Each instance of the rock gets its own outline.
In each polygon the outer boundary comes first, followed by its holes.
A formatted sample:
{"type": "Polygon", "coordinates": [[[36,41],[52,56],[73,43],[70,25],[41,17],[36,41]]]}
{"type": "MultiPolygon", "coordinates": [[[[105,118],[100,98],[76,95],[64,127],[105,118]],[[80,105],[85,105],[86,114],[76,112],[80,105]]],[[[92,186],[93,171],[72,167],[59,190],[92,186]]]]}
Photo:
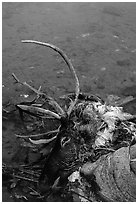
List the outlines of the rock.
{"type": "Polygon", "coordinates": [[[123,66],[130,66],[131,65],[131,61],[128,59],[123,59],[121,60],[117,60],[117,65],[122,67],[123,66]]]}
{"type": "Polygon", "coordinates": [[[135,175],[136,173],[136,161],[131,161],[130,164],[131,169],[134,173],[135,175]]]}
{"type": "Polygon", "coordinates": [[[135,174],[131,171],[130,164],[130,160],[129,147],[125,147],[118,149],[116,152],[101,156],[96,162],[92,163],[88,163],[84,164],[81,170],[81,172],[84,176],[88,178],[89,176],[89,182],[91,182],[92,187],[94,181],[99,187],[98,191],[95,192],[98,198],[100,197],[102,199],[114,202],[132,202],[136,201],[136,179],[135,174]],[[91,175],[92,177],[90,181],[90,179],[91,175]]]}
{"type": "Polygon", "coordinates": [[[136,158],[136,144],[130,147],[130,158],[131,160],[136,158]]]}
{"type": "Polygon", "coordinates": [[[135,175],[131,172],[130,167],[130,160],[129,147],[124,147],[115,152],[113,156],[113,167],[114,179],[116,183],[117,187],[125,198],[126,199],[129,201],[135,201],[136,191],[136,180],[135,175]]]}

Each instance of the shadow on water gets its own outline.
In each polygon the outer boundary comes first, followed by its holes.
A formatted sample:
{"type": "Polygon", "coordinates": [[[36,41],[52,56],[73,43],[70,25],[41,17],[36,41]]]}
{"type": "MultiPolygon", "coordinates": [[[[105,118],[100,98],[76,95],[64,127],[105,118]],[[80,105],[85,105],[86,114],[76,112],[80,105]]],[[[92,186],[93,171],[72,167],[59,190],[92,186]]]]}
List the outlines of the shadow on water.
{"type": "MultiPolygon", "coordinates": [[[[56,98],[60,95],[74,91],[74,82],[69,72],[60,57],[52,51],[45,48],[32,45],[24,45],[19,42],[23,39],[31,39],[50,42],[63,49],[72,61],[77,72],[80,82],[82,92],[97,94],[104,98],[109,94],[113,94],[121,96],[136,95],[136,71],[135,64],[136,58],[135,53],[136,45],[135,34],[136,12],[135,3],[48,3],[36,2],[32,3],[26,2],[4,2],[2,6],[2,11],[3,23],[2,27],[3,37],[3,44],[2,49],[3,55],[2,84],[2,102],[4,108],[8,103],[13,106],[18,102],[24,101],[31,92],[23,87],[15,85],[11,75],[14,71],[21,80],[25,80],[37,88],[41,85],[43,90],[56,98]]],[[[19,144],[14,134],[21,131],[23,128],[17,112],[9,116],[4,114],[3,115],[3,162],[11,164],[11,163],[18,164],[26,161],[26,154],[23,149],[19,149],[19,144]]],[[[10,195],[3,185],[3,201],[12,201],[10,195]]],[[[135,112],[135,104],[130,104],[125,109],[134,114],[135,112]]],[[[33,155],[31,160],[35,159],[33,155]]]]}

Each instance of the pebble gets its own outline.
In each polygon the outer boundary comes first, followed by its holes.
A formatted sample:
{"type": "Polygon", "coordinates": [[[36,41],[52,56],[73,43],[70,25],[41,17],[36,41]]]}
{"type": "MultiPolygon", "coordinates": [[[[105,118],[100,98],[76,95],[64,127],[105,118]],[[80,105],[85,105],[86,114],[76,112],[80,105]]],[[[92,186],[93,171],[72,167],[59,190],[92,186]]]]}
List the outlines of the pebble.
{"type": "Polygon", "coordinates": [[[19,96],[26,98],[30,97],[29,96],[28,94],[22,94],[19,96]]]}
{"type": "Polygon", "coordinates": [[[64,74],[65,71],[63,70],[59,70],[61,71],[57,71],[57,74],[64,74]]]}
{"type": "Polygon", "coordinates": [[[115,52],[119,52],[120,50],[121,49],[116,49],[115,52]]]}
{"type": "Polygon", "coordinates": [[[90,36],[90,33],[84,33],[86,34],[81,34],[81,37],[84,37],[82,38],[90,36]]]}
{"type": "Polygon", "coordinates": [[[35,67],[34,66],[30,66],[29,69],[34,69],[35,67]]]}
{"type": "Polygon", "coordinates": [[[133,53],[137,52],[136,51],[136,49],[130,51],[133,53]]]}
{"type": "Polygon", "coordinates": [[[106,69],[106,67],[102,67],[101,70],[101,71],[105,71],[106,69]]]}
{"type": "Polygon", "coordinates": [[[131,60],[126,58],[126,59],[117,60],[116,62],[118,66],[130,66],[131,64],[131,60]]]}
{"type": "Polygon", "coordinates": [[[115,38],[119,38],[119,36],[115,35],[112,36],[115,38]]]}

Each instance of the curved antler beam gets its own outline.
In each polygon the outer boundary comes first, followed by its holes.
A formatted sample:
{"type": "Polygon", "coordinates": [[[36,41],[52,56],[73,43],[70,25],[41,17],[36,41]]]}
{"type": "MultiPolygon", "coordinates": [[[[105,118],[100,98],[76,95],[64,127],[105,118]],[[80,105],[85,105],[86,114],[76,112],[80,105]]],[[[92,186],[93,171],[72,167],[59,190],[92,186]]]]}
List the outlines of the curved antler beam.
{"type": "Polygon", "coordinates": [[[75,99],[71,104],[67,112],[68,116],[69,116],[73,109],[78,99],[79,94],[80,90],[80,88],[79,81],[74,68],[71,62],[67,56],[62,50],[55,46],[55,45],[43,42],[32,40],[23,40],[20,42],[27,43],[32,43],[44,46],[51,48],[60,54],[68,66],[73,75],[75,79],[76,86],[75,88],[75,92],[76,94],[75,99]]]}

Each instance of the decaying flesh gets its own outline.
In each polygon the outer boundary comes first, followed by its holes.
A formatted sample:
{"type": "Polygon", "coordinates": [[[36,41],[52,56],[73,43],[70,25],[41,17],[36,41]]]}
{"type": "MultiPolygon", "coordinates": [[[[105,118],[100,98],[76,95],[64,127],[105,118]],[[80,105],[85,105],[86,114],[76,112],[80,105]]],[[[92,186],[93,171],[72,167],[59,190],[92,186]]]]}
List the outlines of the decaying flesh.
{"type": "Polygon", "coordinates": [[[128,97],[123,100],[117,97],[108,97],[108,101],[103,101],[99,96],[93,95],[88,95],[80,92],[80,88],[79,81],[74,68],[71,62],[63,51],[54,45],[42,42],[30,40],[23,40],[22,43],[33,43],[39,45],[48,47],[59,53],[67,65],[75,80],[75,93],[74,93],[60,97],[66,104],[66,108],[62,107],[56,101],[56,100],[41,91],[41,87],[37,90],[26,82],[21,82],[14,73],[12,75],[17,83],[26,86],[34,92],[36,93],[36,97],[31,101],[21,103],[16,106],[22,115],[25,113],[35,118],[41,123],[50,118],[60,125],[58,128],[44,133],[25,135],[15,135],[18,137],[32,144],[37,148],[42,149],[48,148],[48,145],[52,145],[49,154],[45,156],[45,161],[42,167],[42,171],[40,176],[39,183],[43,182],[45,185],[49,185],[49,189],[60,189],[64,187],[67,190],[78,195],[80,201],[94,201],[95,196],[92,189],[89,193],[85,191],[87,188],[91,189],[91,183],[87,181],[87,170],[81,174],[82,170],[86,164],[86,170],[90,166],[91,169],[95,168],[92,165],[93,164],[98,166],[95,162],[102,157],[112,157],[119,148],[126,147],[130,147],[132,143],[135,143],[135,135],[136,129],[134,119],[135,121],[135,116],[124,112],[122,106],[126,103],[131,101],[134,97],[128,97]],[[73,185],[76,180],[78,180],[77,192],[73,186],[73,185]],[[44,107],[48,103],[51,110],[44,107]]]}

